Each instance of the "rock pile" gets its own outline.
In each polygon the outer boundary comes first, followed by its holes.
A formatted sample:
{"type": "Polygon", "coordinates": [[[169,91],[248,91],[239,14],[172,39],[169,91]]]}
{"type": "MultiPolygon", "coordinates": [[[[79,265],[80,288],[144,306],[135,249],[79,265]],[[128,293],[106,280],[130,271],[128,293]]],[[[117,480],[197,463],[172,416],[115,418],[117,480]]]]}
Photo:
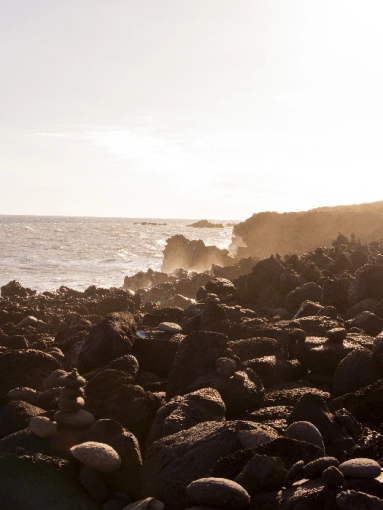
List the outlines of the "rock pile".
{"type": "Polygon", "coordinates": [[[0,496],[4,510],[48,507],[57,510],[77,508],[95,510],[183,510],[189,508],[262,509],[383,508],[383,355],[383,302],[382,243],[363,246],[354,242],[302,255],[274,256],[258,262],[248,271],[242,266],[191,274],[181,271],[168,278],[165,273],[151,274],[151,285],[139,287],[139,282],[148,283],[143,274],[125,282],[137,285],[133,290],[89,288],[82,293],[62,286],[57,292],[37,294],[14,281],[1,288],[0,311],[0,496]]]}

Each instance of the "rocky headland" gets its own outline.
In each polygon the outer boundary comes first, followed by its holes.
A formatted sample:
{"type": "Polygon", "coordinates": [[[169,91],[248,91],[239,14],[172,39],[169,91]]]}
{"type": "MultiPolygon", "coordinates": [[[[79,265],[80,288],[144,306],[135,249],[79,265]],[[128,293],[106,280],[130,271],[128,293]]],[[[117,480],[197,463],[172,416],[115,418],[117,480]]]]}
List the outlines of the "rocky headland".
{"type": "Polygon", "coordinates": [[[12,281],[0,288],[0,500],[2,509],[98,510],[271,509],[383,509],[383,286],[383,245],[380,238],[363,243],[354,223],[350,237],[336,233],[328,247],[320,245],[303,253],[280,250],[264,258],[251,255],[197,272],[179,268],[173,273],[149,271],[125,278],[123,289],[89,287],[83,293],[66,287],[39,294],[12,281]]]}

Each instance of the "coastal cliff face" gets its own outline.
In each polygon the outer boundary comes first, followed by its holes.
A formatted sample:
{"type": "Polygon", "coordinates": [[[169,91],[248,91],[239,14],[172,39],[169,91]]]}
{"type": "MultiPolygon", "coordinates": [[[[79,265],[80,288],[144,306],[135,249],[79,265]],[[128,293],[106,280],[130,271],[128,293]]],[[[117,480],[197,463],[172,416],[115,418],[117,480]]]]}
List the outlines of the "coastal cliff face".
{"type": "Polygon", "coordinates": [[[238,248],[238,256],[242,257],[247,256],[268,257],[272,254],[281,253],[313,251],[318,246],[330,247],[340,232],[350,239],[352,234],[364,244],[383,238],[383,201],[366,204],[320,208],[299,212],[284,213],[270,212],[264,212],[255,214],[246,220],[234,226],[233,231],[233,245],[243,243],[247,246],[238,248]]]}
{"type": "Polygon", "coordinates": [[[233,229],[233,236],[230,251],[220,249],[214,246],[207,246],[200,240],[191,241],[180,235],[176,235],[168,239],[164,252],[162,271],[170,273],[181,267],[188,270],[204,271],[210,269],[213,264],[223,267],[234,264],[242,259],[250,257],[257,259],[268,257],[273,254],[304,253],[314,251],[318,246],[325,247],[330,247],[334,244],[342,244],[350,242],[364,244],[378,241],[383,238],[383,201],[366,204],[320,208],[307,211],[286,213],[268,212],[257,213],[244,221],[235,225],[233,229]]]}

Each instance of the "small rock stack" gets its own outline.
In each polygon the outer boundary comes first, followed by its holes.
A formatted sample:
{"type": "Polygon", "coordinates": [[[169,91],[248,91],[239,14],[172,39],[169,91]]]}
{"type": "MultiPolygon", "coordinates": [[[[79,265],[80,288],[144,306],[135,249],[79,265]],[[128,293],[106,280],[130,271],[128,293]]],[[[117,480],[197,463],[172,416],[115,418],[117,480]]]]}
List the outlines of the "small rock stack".
{"type": "Polygon", "coordinates": [[[86,383],[85,379],[79,375],[77,369],[73,369],[71,373],[61,376],[58,381],[62,387],[60,393],[62,394],[58,404],[60,410],[55,413],[54,418],[58,425],[71,428],[88,428],[95,420],[94,416],[89,412],[83,409],[85,405],[84,396],[84,387],[86,383]]]}

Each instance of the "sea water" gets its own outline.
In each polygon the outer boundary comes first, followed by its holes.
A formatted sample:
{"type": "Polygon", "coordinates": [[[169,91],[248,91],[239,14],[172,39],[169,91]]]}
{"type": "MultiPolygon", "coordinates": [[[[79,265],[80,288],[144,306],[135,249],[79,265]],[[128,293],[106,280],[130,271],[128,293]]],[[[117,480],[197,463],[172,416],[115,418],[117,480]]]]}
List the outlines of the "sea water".
{"type": "Polygon", "coordinates": [[[0,287],[13,279],[38,292],[57,289],[62,285],[82,291],[91,285],[107,288],[123,286],[124,276],[130,276],[150,268],[160,272],[167,239],[179,233],[190,239],[201,239],[208,245],[214,245],[220,248],[229,248],[231,242],[233,225],[236,221],[216,220],[212,222],[224,224],[224,228],[196,228],[188,226],[197,220],[179,219],[100,218],[90,217],[9,216],[0,215],[0,287]]]}

